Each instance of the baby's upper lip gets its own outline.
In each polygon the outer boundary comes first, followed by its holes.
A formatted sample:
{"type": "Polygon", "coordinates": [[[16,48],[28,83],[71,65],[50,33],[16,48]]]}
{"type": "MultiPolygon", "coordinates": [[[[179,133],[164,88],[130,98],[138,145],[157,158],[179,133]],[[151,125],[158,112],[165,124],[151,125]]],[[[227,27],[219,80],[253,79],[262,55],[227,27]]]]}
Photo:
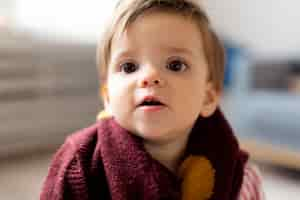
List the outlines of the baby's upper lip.
{"type": "Polygon", "coordinates": [[[143,97],[138,101],[137,107],[138,106],[142,105],[145,101],[153,101],[158,102],[162,104],[164,106],[166,105],[161,99],[160,97],[152,95],[147,95],[143,97]]]}

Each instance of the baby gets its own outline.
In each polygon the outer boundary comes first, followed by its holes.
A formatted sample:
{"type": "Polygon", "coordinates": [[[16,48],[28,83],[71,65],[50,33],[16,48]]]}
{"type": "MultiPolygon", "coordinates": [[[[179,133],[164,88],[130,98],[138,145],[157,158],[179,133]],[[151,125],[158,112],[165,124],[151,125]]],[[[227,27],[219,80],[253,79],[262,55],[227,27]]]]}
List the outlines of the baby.
{"type": "Polygon", "coordinates": [[[222,45],[213,31],[207,17],[197,2],[190,0],[121,0],[115,10],[114,16],[99,46],[98,53],[98,61],[101,86],[101,94],[106,109],[98,115],[98,122],[69,136],[53,158],[41,195],[41,200],[63,200],[68,199],[92,200],[101,199],[124,200],[142,199],[149,200],[169,199],[200,200],[232,200],[245,199],[258,200],[263,199],[261,181],[256,169],[248,163],[248,154],[241,150],[237,140],[218,106],[222,92],[224,68],[224,53],[222,45]]]}

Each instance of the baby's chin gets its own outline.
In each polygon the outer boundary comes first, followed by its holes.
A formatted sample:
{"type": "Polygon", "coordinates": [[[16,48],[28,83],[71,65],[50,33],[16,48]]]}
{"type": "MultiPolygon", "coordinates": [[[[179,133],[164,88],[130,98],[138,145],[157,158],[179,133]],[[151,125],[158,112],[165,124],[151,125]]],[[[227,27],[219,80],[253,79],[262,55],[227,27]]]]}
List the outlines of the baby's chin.
{"type": "Polygon", "coordinates": [[[141,128],[137,129],[134,131],[132,133],[141,138],[146,142],[159,144],[168,142],[176,137],[174,134],[174,132],[171,132],[165,129],[156,127],[148,127],[146,128],[141,128]]]}
{"type": "Polygon", "coordinates": [[[145,141],[154,142],[167,142],[178,137],[183,137],[181,136],[183,135],[179,136],[177,131],[175,131],[173,126],[170,123],[169,125],[159,122],[146,122],[139,120],[134,123],[131,123],[135,120],[128,122],[128,120],[121,120],[124,118],[116,118],[117,122],[124,128],[126,129],[131,133],[145,140],[145,141]]]}

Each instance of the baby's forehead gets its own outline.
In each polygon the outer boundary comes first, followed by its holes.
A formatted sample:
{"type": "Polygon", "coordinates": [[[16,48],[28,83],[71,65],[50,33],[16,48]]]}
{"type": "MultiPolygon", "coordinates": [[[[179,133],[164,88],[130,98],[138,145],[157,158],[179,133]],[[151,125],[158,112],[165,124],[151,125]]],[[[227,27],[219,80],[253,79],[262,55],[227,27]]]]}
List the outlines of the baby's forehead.
{"type": "MultiPolygon", "coordinates": [[[[193,49],[181,46],[167,45],[169,46],[161,46],[153,49],[153,51],[159,52],[162,57],[164,54],[169,55],[182,55],[192,57],[197,57],[198,55],[198,51],[196,51],[193,49]]],[[[112,51],[113,58],[124,58],[136,56],[140,54],[142,50],[141,49],[128,46],[125,48],[113,48],[112,51]]],[[[150,50],[147,52],[151,52],[150,50]]]]}
{"type": "Polygon", "coordinates": [[[143,49],[157,49],[163,52],[170,52],[186,54],[192,54],[196,51],[202,50],[202,36],[201,32],[196,24],[181,19],[174,15],[170,16],[166,14],[155,16],[150,16],[130,25],[122,32],[117,32],[115,36],[113,37],[111,45],[111,50],[118,52],[132,52],[143,49]]]}
{"type": "MultiPolygon", "coordinates": [[[[129,34],[133,34],[142,33],[150,28],[153,32],[153,37],[161,37],[160,32],[164,30],[170,33],[170,36],[175,34],[176,35],[180,35],[192,30],[191,29],[187,30],[187,27],[193,27],[192,31],[196,32],[201,35],[203,27],[205,28],[196,18],[183,15],[179,13],[173,13],[157,11],[158,12],[142,13],[133,20],[128,19],[124,21],[119,21],[119,23],[116,23],[112,33],[112,38],[118,38],[124,35],[124,33],[129,34]],[[152,28],[157,26],[159,28],[152,28]],[[131,30],[134,29],[134,31],[131,30]]],[[[190,38],[185,38],[186,40],[190,38]]]]}

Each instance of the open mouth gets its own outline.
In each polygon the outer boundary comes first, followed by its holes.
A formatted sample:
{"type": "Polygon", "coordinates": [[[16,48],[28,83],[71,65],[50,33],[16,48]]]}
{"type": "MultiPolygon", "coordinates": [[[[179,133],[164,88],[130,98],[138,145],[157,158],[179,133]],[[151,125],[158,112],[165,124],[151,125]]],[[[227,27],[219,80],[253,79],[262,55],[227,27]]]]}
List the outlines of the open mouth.
{"type": "Polygon", "coordinates": [[[151,96],[147,96],[143,98],[138,105],[139,107],[143,106],[141,107],[150,107],[165,106],[165,104],[160,101],[157,97],[151,96]]]}
{"type": "Polygon", "coordinates": [[[164,104],[158,101],[154,100],[146,100],[142,102],[139,106],[163,106],[164,104]]]}

